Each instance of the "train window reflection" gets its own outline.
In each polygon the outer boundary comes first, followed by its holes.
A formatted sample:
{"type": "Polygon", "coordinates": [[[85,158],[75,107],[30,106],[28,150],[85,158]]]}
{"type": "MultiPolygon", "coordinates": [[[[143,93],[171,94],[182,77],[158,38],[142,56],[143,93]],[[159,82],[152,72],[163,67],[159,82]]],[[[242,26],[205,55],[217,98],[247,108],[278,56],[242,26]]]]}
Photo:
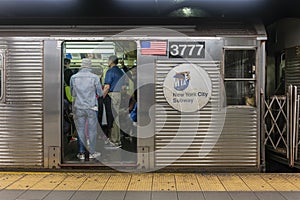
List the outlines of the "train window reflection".
{"type": "Polygon", "coordinates": [[[255,50],[225,50],[224,71],[224,78],[227,100],[227,105],[240,105],[255,106],[255,88],[256,88],[255,84],[256,62],[256,54],[255,50]]]}

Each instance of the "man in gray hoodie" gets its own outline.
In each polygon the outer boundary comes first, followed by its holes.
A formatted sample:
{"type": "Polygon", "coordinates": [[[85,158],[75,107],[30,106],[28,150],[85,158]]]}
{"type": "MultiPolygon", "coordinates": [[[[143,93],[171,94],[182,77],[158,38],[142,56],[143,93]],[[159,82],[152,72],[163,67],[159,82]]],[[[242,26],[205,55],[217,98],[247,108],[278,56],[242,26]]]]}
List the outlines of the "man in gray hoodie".
{"type": "Polygon", "coordinates": [[[87,144],[87,139],[85,134],[86,120],[88,125],[88,137],[90,145],[89,150],[89,158],[93,159],[102,155],[98,152],[96,152],[96,144],[97,128],[98,118],[97,120],[98,102],[96,96],[100,97],[103,95],[103,91],[102,91],[99,77],[91,72],[92,63],[90,59],[84,58],[82,61],[81,67],[78,73],[72,76],[70,81],[71,93],[74,99],[73,106],[75,116],[75,123],[77,130],[79,138],[78,145],[79,143],[79,152],[77,156],[81,160],[85,159],[85,150],[84,145],[87,144]]]}

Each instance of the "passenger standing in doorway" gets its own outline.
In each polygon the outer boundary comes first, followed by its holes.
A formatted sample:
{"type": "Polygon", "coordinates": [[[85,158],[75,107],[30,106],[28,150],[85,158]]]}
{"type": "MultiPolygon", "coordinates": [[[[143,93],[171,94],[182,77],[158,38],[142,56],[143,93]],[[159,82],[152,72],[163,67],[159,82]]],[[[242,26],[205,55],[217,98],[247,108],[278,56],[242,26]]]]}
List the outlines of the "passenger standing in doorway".
{"type": "Polygon", "coordinates": [[[88,126],[89,144],[90,144],[89,149],[89,158],[93,159],[101,155],[100,153],[96,152],[96,147],[97,125],[98,121],[97,117],[98,105],[98,101],[96,95],[100,97],[103,95],[103,91],[102,91],[99,77],[91,72],[91,68],[92,64],[90,59],[84,58],[82,61],[81,68],[78,73],[71,77],[70,84],[72,95],[75,98],[73,107],[75,115],[75,122],[79,138],[79,152],[77,156],[81,160],[85,159],[85,144],[87,144],[87,140],[85,135],[86,121],[88,122],[88,126]]]}
{"type": "Polygon", "coordinates": [[[114,121],[113,126],[111,130],[111,134],[110,141],[114,143],[116,147],[121,147],[120,127],[119,126],[119,112],[121,100],[121,90],[122,86],[124,83],[124,72],[117,66],[118,62],[118,60],[117,56],[113,55],[109,57],[108,62],[108,66],[110,67],[106,73],[104,84],[103,98],[104,97],[108,94],[111,98],[112,104],[112,108],[115,113],[114,114],[114,121]]]}
{"type": "Polygon", "coordinates": [[[72,97],[69,90],[66,89],[70,86],[70,79],[73,74],[74,74],[72,70],[70,68],[70,62],[71,62],[69,58],[64,58],[64,89],[65,87],[64,97],[71,105],[72,101],[72,97]]]}
{"type": "Polygon", "coordinates": [[[65,84],[70,85],[70,79],[73,74],[73,72],[70,68],[70,66],[71,60],[68,58],[64,58],[64,80],[65,84]]]}
{"type": "Polygon", "coordinates": [[[75,127],[74,124],[74,122],[70,114],[72,111],[71,107],[72,103],[72,98],[70,90],[70,79],[71,77],[74,73],[70,67],[71,61],[69,58],[64,58],[64,128],[66,128],[68,130],[66,134],[67,136],[68,142],[77,141],[77,138],[73,136],[75,127]]]}

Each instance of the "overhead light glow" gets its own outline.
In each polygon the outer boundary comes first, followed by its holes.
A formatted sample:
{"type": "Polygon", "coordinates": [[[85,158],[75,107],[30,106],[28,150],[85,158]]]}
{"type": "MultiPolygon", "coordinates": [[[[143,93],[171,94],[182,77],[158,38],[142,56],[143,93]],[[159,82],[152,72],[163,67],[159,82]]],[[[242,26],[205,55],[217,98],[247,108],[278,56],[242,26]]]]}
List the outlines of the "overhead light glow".
{"type": "Polygon", "coordinates": [[[192,15],[192,11],[191,8],[186,7],[182,9],[184,15],[187,16],[191,16],[192,15]]]}

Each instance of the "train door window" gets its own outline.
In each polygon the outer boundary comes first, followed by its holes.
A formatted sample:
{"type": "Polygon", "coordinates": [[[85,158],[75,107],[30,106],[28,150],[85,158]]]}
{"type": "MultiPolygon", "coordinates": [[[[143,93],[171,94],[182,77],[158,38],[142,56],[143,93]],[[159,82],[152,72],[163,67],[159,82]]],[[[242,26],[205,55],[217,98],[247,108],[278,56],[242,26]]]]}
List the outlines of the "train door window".
{"type": "Polygon", "coordinates": [[[4,51],[1,51],[0,49],[0,100],[4,99],[3,98],[3,94],[4,82],[4,51]]]}
{"type": "MultiPolygon", "coordinates": [[[[130,117],[130,113],[133,109],[136,102],[136,94],[135,90],[136,86],[136,62],[137,58],[135,41],[116,41],[66,41],[62,43],[62,58],[64,66],[62,72],[62,87],[65,87],[64,91],[62,124],[63,140],[63,163],[82,162],[81,157],[78,157],[79,150],[78,143],[79,139],[75,121],[76,115],[73,108],[74,99],[68,97],[68,90],[65,86],[70,84],[70,77],[80,71],[81,63],[83,58],[90,58],[92,63],[91,71],[99,77],[101,85],[104,86],[105,78],[108,68],[108,58],[112,55],[118,56],[118,66],[123,72],[122,85],[119,92],[121,96],[120,107],[118,114],[113,110],[113,103],[106,105],[107,101],[99,97],[98,121],[96,145],[96,151],[101,153],[100,159],[93,159],[83,162],[92,163],[102,163],[106,164],[115,163],[136,163],[136,128],[135,123],[130,117]],[[117,114],[120,121],[116,123],[119,127],[120,134],[116,137],[115,129],[109,128],[117,119],[117,114]]],[[[86,131],[84,141],[86,149],[89,149],[91,144],[96,143],[89,140],[88,131],[86,131]]],[[[114,92],[112,92],[107,95],[112,96],[114,92]]]]}
{"type": "Polygon", "coordinates": [[[227,105],[240,105],[255,106],[255,97],[256,89],[255,91],[256,84],[255,80],[256,66],[256,52],[253,48],[249,50],[225,50],[224,59],[224,82],[226,93],[227,101],[227,105]]]}

